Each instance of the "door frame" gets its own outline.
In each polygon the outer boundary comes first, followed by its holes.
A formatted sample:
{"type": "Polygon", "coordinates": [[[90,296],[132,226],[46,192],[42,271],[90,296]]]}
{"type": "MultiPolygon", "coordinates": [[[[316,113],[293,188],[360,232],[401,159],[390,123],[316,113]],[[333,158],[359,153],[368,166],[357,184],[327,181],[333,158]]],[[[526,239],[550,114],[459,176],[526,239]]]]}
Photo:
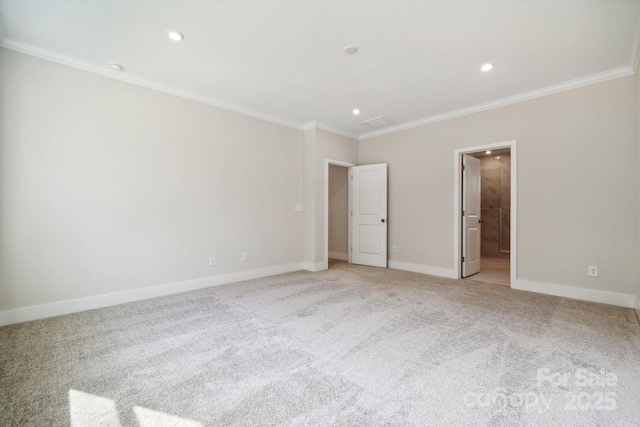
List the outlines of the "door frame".
{"type": "Polygon", "coordinates": [[[462,205],[462,180],[461,172],[462,156],[465,154],[471,154],[489,150],[493,150],[510,148],[511,168],[510,232],[510,286],[512,287],[516,284],[517,272],[517,160],[517,140],[512,140],[503,142],[460,148],[454,151],[454,263],[455,278],[460,279],[462,276],[461,250],[462,252],[462,235],[461,231],[462,223],[461,213],[462,205]]]}
{"type": "MultiPolygon", "coordinates": [[[[328,266],[328,256],[329,248],[328,250],[329,220],[329,165],[344,167],[349,168],[357,165],[353,163],[329,159],[325,159],[325,181],[324,186],[325,190],[324,201],[324,253],[323,260],[325,266],[328,266]]],[[[350,214],[352,201],[351,186],[348,185],[349,190],[348,195],[348,208],[347,212],[348,218],[348,248],[347,246],[348,263],[351,263],[351,251],[352,235],[351,237],[352,219],[350,214]]],[[[347,180],[349,181],[350,178],[347,172],[347,180]]]]}

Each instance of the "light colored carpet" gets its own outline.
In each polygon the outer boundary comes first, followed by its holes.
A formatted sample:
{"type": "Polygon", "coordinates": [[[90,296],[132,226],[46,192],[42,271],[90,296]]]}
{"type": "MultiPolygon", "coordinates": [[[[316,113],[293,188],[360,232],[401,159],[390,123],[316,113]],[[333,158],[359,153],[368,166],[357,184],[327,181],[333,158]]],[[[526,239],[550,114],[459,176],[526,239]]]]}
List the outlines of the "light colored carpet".
{"type": "Polygon", "coordinates": [[[632,310],[512,290],[502,286],[463,280],[457,281],[388,269],[368,268],[339,262],[320,273],[299,272],[0,328],[0,426],[191,426],[406,426],[637,426],[640,419],[640,327],[632,310]]]}

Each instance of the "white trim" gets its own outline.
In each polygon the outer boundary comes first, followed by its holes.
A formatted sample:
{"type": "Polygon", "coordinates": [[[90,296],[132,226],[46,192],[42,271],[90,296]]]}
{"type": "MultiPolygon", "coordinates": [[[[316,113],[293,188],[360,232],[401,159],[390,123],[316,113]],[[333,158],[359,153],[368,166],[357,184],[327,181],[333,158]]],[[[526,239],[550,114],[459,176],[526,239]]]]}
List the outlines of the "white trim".
{"type": "Polygon", "coordinates": [[[359,135],[358,134],[354,134],[333,128],[320,123],[314,122],[315,126],[315,128],[329,132],[346,137],[347,137],[356,141],[360,140],[359,139],[359,135]]]}
{"type": "Polygon", "coordinates": [[[308,271],[315,272],[326,270],[328,269],[328,262],[325,262],[321,263],[304,263],[304,270],[308,271]]]}
{"type": "Polygon", "coordinates": [[[315,121],[311,121],[306,123],[301,127],[304,131],[316,129],[324,130],[325,131],[346,137],[350,138],[356,141],[358,141],[359,136],[357,134],[353,134],[319,123],[315,121]]]}
{"type": "Polygon", "coordinates": [[[437,115],[366,133],[360,134],[359,139],[361,141],[375,137],[451,119],[501,107],[558,93],[618,78],[629,76],[634,74],[634,70],[628,66],[622,67],[585,77],[512,96],[457,110],[452,111],[437,115]]]}
{"type": "MultiPolygon", "coordinates": [[[[328,268],[328,261],[329,256],[328,245],[328,240],[329,202],[329,165],[345,167],[349,168],[355,166],[353,163],[329,159],[325,158],[324,179],[324,187],[325,191],[324,198],[324,239],[323,258],[324,262],[327,266],[325,269],[328,268]]],[[[348,248],[351,248],[351,217],[349,214],[348,219],[348,248]]],[[[348,210],[349,212],[351,209],[351,197],[349,193],[348,210]]],[[[347,261],[351,262],[349,255],[347,261]]],[[[347,177],[349,183],[349,174],[347,177]]]]}
{"type": "Polygon", "coordinates": [[[574,299],[614,305],[633,309],[635,296],[598,290],[562,285],[538,282],[520,279],[518,279],[510,285],[514,289],[574,299]]]}
{"type": "Polygon", "coordinates": [[[425,274],[435,276],[453,279],[457,278],[455,269],[446,268],[440,267],[435,267],[426,265],[409,263],[389,260],[388,263],[389,268],[406,271],[425,274]]]}
{"type": "Polygon", "coordinates": [[[353,243],[353,227],[352,218],[353,194],[353,177],[352,172],[353,166],[347,168],[348,192],[348,201],[347,205],[348,215],[348,231],[347,229],[348,235],[347,255],[348,257],[347,262],[352,264],[352,259],[353,251],[352,253],[353,243]]]}
{"type": "Polygon", "coordinates": [[[332,259],[336,259],[346,261],[348,261],[348,255],[347,253],[331,252],[332,251],[328,252],[328,257],[332,259]]]}
{"type": "Polygon", "coordinates": [[[4,311],[0,311],[0,326],[29,321],[105,307],[169,295],[227,284],[293,272],[302,270],[303,262],[234,273],[149,287],[58,302],[4,311]]]}
{"type": "Polygon", "coordinates": [[[461,265],[461,219],[460,215],[461,209],[461,171],[461,155],[505,148],[510,148],[511,170],[511,187],[510,210],[510,283],[515,283],[517,276],[517,177],[517,140],[502,142],[457,149],[454,152],[454,264],[455,278],[462,278],[461,265]]]}
{"type": "Polygon", "coordinates": [[[636,295],[635,300],[635,312],[638,320],[640,323],[640,297],[636,295]]]}
{"type": "Polygon", "coordinates": [[[317,128],[360,141],[383,135],[455,118],[553,94],[634,74],[640,58],[640,24],[636,25],[636,30],[629,65],[524,93],[429,117],[378,130],[357,135],[321,124],[314,121],[303,124],[295,123],[285,119],[262,113],[207,96],[193,92],[161,82],[133,76],[127,73],[121,73],[114,71],[107,67],[93,64],[54,53],[12,40],[3,33],[2,25],[0,23],[0,47],[15,51],[129,83],[190,100],[298,130],[307,130],[317,128]]]}
{"type": "Polygon", "coordinates": [[[255,111],[204,95],[188,91],[184,89],[161,82],[134,76],[130,74],[111,70],[107,65],[101,66],[60,55],[6,38],[0,42],[0,47],[54,62],[125,82],[204,104],[287,127],[299,130],[304,130],[305,125],[298,124],[284,119],[255,111]]]}

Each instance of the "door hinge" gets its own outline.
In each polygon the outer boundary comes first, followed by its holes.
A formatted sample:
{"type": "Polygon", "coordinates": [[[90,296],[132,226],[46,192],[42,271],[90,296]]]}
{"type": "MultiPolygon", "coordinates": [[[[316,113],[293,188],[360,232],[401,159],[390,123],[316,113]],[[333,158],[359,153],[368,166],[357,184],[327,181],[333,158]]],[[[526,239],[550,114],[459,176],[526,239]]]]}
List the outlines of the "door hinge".
{"type": "Polygon", "coordinates": [[[351,175],[351,180],[353,180],[353,175],[351,175]]]}
{"type": "Polygon", "coordinates": [[[466,165],[463,165],[462,168],[463,171],[466,170],[466,165]]]}
{"type": "Polygon", "coordinates": [[[351,216],[353,216],[353,211],[351,211],[351,216]]]}
{"type": "Polygon", "coordinates": [[[351,247],[351,252],[353,252],[353,247],[351,247]]]}
{"type": "Polygon", "coordinates": [[[465,216],[465,212],[463,209],[462,214],[463,218],[465,216]]]}
{"type": "Polygon", "coordinates": [[[465,262],[465,258],[464,255],[462,258],[462,262],[465,262]]]}

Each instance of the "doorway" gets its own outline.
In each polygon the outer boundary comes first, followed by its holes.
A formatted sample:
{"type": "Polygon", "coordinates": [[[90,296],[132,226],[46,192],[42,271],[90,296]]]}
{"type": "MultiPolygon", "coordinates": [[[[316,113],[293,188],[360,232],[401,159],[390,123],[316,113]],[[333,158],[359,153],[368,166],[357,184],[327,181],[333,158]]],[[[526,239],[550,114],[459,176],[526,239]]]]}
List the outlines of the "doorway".
{"type": "Polygon", "coordinates": [[[344,235],[344,215],[347,214],[347,234],[346,261],[350,263],[387,268],[387,163],[357,166],[344,162],[326,159],[325,164],[324,242],[324,265],[329,266],[329,258],[340,260],[345,258],[344,235]],[[344,203],[344,169],[347,169],[347,204],[344,203]]]}
{"type": "MultiPolygon", "coordinates": [[[[480,161],[480,211],[481,215],[480,238],[480,271],[468,278],[474,280],[510,286],[510,203],[511,193],[510,180],[511,170],[511,156],[509,148],[493,150],[469,154],[480,161]]],[[[463,195],[465,190],[463,181],[463,195]]]]}
{"type": "Polygon", "coordinates": [[[516,223],[517,219],[516,204],[517,175],[516,164],[516,141],[504,142],[455,150],[456,171],[455,188],[455,256],[458,278],[466,277],[473,280],[510,286],[515,283],[517,262],[516,253],[517,232],[516,223]],[[465,175],[463,163],[471,160],[480,168],[474,172],[477,177],[465,175]],[[476,218],[469,216],[465,217],[464,208],[470,203],[477,203],[477,208],[466,209],[472,213],[476,211],[481,214],[476,218]],[[475,261],[474,257],[468,257],[469,253],[478,255],[480,266],[464,264],[467,260],[475,261]],[[465,194],[465,186],[472,187],[465,194]],[[470,246],[476,245],[475,250],[470,250],[470,246]],[[479,229],[479,237],[474,233],[479,229]]]}
{"type": "Polygon", "coordinates": [[[349,216],[348,171],[348,167],[333,164],[329,164],[328,177],[328,243],[328,256],[329,260],[335,260],[348,261],[349,245],[349,216]]]}
{"type": "Polygon", "coordinates": [[[351,198],[348,175],[349,168],[356,164],[337,160],[325,159],[324,206],[324,231],[323,252],[324,268],[328,268],[330,258],[335,262],[346,261],[351,263],[351,222],[349,216],[349,201],[351,198]],[[345,220],[347,229],[346,236],[346,247],[344,244],[344,228],[345,220]],[[330,233],[335,233],[332,239],[332,246],[330,247],[330,233]],[[344,190],[346,184],[347,200],[344,199],[344,190]]]}

